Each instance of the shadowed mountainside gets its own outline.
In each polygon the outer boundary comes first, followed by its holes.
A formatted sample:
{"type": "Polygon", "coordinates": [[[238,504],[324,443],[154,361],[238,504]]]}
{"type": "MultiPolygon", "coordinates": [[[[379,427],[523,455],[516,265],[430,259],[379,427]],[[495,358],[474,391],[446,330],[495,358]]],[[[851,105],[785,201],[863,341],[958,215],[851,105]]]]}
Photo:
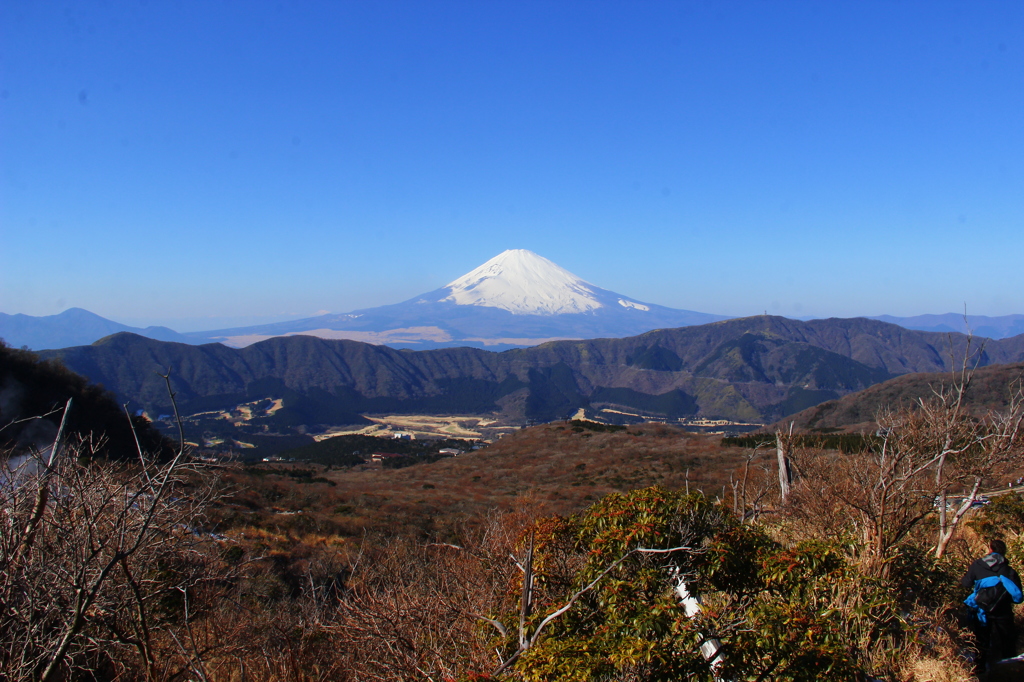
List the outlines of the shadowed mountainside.
{"type": "MultiPolygon", "coordinates": [[[[48,352],[43,356],[59,358],[69,367],[150,411],[168,411],[168,399],[158,372],[171,371],[175,390],[185,411],[219,410],[246,400],[283,397],[285,408],[316,410],[305,424],[358,423],[360,413],[499,413],[511,420],[562,418],[580,407],[624,409],[672,417],[705,416],[755,422],[773,420],[910,372],[943,372],[968,349],[965,335],[919,332],[863,318],[802,321],[770,316],[758,316],[684,328],[659,330],[629,338],[555,342],[497,353],[471,348],[414,351],[303,336],[275,338],[236,350],[216,343],[199,346],[160,342],[129,334],[116,334],[94,344],[48,352]]],[[[978,360],[981,365],[1024,361],[1024,336],[987,342],[978,360]]]]}
{"type": "Polygon", "coordinates": [[[136,439],[145,452],[152,454],[169,455],[172,447],[143,417],[132,417],[131,421],[112,395],[56,362],[41,361],[37,355],[28,351],[13,349],[0,342],[0,450],[43,449],[53,444],[68,399],[74,399],[66,423],[66,434],[93,435],[96,452],[118,458],[137,458],[136,439]]]}
{"type": "MultiPolygon", "coordinates": [[[[896,378],[835,400],[828,401],[784,419],[786,428],[791,421],[795,430],[808,431],[857,430],[872,429],[876,427],[875,419],[880,410],[893,409],[909,406],[919,400],[933,396],[933,389],[951,385],[953,377],[948,373],[921,373],[896,378]]],[[[1024,363],[982,367],[976,371],[965,395],[967,408],[973,414],[982,414],[991,410],[999,411],[1008,408],[1012,393],[1024,376],[1024,363]]]]}

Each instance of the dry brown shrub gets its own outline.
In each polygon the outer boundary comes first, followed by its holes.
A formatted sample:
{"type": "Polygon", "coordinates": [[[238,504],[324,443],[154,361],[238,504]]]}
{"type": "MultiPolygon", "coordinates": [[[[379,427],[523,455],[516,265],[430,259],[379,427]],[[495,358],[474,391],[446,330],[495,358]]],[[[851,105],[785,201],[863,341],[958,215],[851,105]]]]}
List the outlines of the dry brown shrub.
{"type": "Polygon", "coordinates": [[[202,467],[188,463],[182,452],[169,464],[149,459],[140,453],[138,462],[111,462],[96,457],[100,443],[90,438],[59,440],[47,454],[38,453],[15,471],[7,468],[0,477],[0,665],[0,677],[7,679],[73,679],[82,674],[114,678],[175,676],[190,668],[190,659],[203,656],[205,643],[194,635],[203,610],[223,596],[223,581],[230,573],[217,557],[214,538],[206,531],[204,513],[214,492],[202,467]]]}
{"type": "Polygon", "coordinates": [[[533,518],[532,500],[521,500],[516,511],[491,514],[485,522],[461,529],[461,544],[426,543],[408,538],[371,536],[345,543],[308,536],[290,552],[267,552],[252,559],[231,600],[225,600],[206,622],[218,638],[204,663],[207,680],[397,680],[454,679],[466,672],[494,667],[488,644],[494,636],[481,617],[505,610],[514,568],[508,557],[528,520],[533,518]]]}

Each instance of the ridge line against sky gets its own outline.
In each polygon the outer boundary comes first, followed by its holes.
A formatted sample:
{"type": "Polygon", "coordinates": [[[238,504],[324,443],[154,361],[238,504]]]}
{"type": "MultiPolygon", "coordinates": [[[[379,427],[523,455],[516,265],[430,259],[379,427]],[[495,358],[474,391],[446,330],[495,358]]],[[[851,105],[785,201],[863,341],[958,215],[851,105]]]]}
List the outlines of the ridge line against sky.
{"type": "Polygon", "coordinates": [[[77,306],[129,325],[162,324],[184,332],[367,308],[403,301],[451,281],[508,248],[528,248],[596,285],[653,304],[723,315],[852,316],[967,312],[995,316],[1024,312],[1024,168],[1024,12],[1018,2],[784,2],[252,2],[46,3],[0,0],[0,311],[42,316],[77,306]]]}

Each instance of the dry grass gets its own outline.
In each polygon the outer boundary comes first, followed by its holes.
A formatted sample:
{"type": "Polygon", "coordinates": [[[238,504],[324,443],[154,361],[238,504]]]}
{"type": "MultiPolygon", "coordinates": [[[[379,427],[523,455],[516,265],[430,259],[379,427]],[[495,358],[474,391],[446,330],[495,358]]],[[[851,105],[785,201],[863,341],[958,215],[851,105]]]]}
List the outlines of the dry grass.
{"type": "Polygon", "coordinates": [[[908,678],[914,682],[970,682],[973,678],[966,666],[957,661],[951,661],[943,659],[934,659],[930,658],[916,661],[913,665],[908,678]]]}
{"type": "Polygon", "coordinates": [[[483,518],[490,509],[512,509],[521,499],[528,499],[538,515],[567,514],[580,510],[609,493],[657,485],[672,489],[702,490],[712,497],[727,493],[729,477],[739,467],[743,454],[737,449],[720,447],[719,438],[685,433],[679,429],[659,425],[636,427],[615,433],[580,430],[558,423],[523,429],[486,448],[450,459],[393,470],[367,468],[333,471],[326,474],[337,486],[330,491],[340,505],[352,507],[348,515],[356,529],[389,530],[408,527],[428,536],[442,537],[470,518],[483,518]]]}
{"type": "Polygon", "coordinates": [[[210,514],[215,530],[245,549],[245,557],[273,556],[282,576],[300,576],[320,554],[348,558],[359,551],[365,537],[409,537],[426,541],[456,541],[495,512],[517,511],[530,518],[570,514],[583,509],[609,493],[659,485],[671,489],[703,490],[712,497],[731,492],[728,482],[742,468],[743,450],[721,447],[719,437],[692,434],[664,425],[647,425],[616,432],[574,430],[571,425],[556,423],[523,429],[486,448],[454,458],[392,470],[373,465],[331,470],[305,463],[226,469],[221,477],[231,496],[210,514]],[[308,469],[334,483],[308,483],[285,474],[294,468],[308,469]]]}

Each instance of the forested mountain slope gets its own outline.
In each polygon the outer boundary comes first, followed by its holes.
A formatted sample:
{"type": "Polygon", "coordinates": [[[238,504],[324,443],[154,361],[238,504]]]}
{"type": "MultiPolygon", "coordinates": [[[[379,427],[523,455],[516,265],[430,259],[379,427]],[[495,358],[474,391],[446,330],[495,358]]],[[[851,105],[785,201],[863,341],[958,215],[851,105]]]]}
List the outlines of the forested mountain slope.
{"type": "Polygon", "coordinates": [[[44,450],[53,444],[68,401],[73,400],[65,425],[65,438],[73,442],[76,436],[88,437],[92,435],[95,453],[120,458],[136,458],[138,445],[149,454],[168,455],[172,446],[142,417],[129,417],[111,394],[55,362],[40,361],[37,355],[28,351],[13,349],[0,342],[0,454],[5,451],[44,450]]]}
{"type": "MultiPolygon", "coordinates": [[[[965,335],[919,332],[864,318],[800,321],[770,316],[758,316],[684,328],[659,330],[629,338],[555,342],[497,353],[471,348],[407,351],[361,343],[300,336],[275,338],[236,350],[216,343],[199,346],[160,342],[130,334],[116,334],[94,344],[49,352],[45,356],[59,358],[69,367],[151,411],[167,411],[168,402],[159,373],[170,370],[179,399],[186,410],[221,409],[245,400],[273,397],[331,405],[332,422],[358,421],[359,412],[470,413],[499,412],[511,419],[553,419],[579,408],[617,406],[671,417],[701,415],[748,421],[769,421],[907,373],[945,371],[968,350],[968,339],[965,335]]],[[[1024,361],[1024,336],[972,345],[981,366],[1024,361]]]]}
{"type": "MultiPolygon", "coordinates": [[[[829,401],[787,417],[784,421],[786,427],[791,421],[797,431],[820,431],[874,429],[876,419],[881,411],[911,406],[920,400],[928,400],[935,397],[935,391],[951,388],[954,377],[948,373],[924,373],[901,376],[838,399],[829,401]]],[[[992,411],[1006,411],[1024,376],[1024,362],[980,368],[974,372],[964,396],[967,411],[976,416],[992,411]]]]}

